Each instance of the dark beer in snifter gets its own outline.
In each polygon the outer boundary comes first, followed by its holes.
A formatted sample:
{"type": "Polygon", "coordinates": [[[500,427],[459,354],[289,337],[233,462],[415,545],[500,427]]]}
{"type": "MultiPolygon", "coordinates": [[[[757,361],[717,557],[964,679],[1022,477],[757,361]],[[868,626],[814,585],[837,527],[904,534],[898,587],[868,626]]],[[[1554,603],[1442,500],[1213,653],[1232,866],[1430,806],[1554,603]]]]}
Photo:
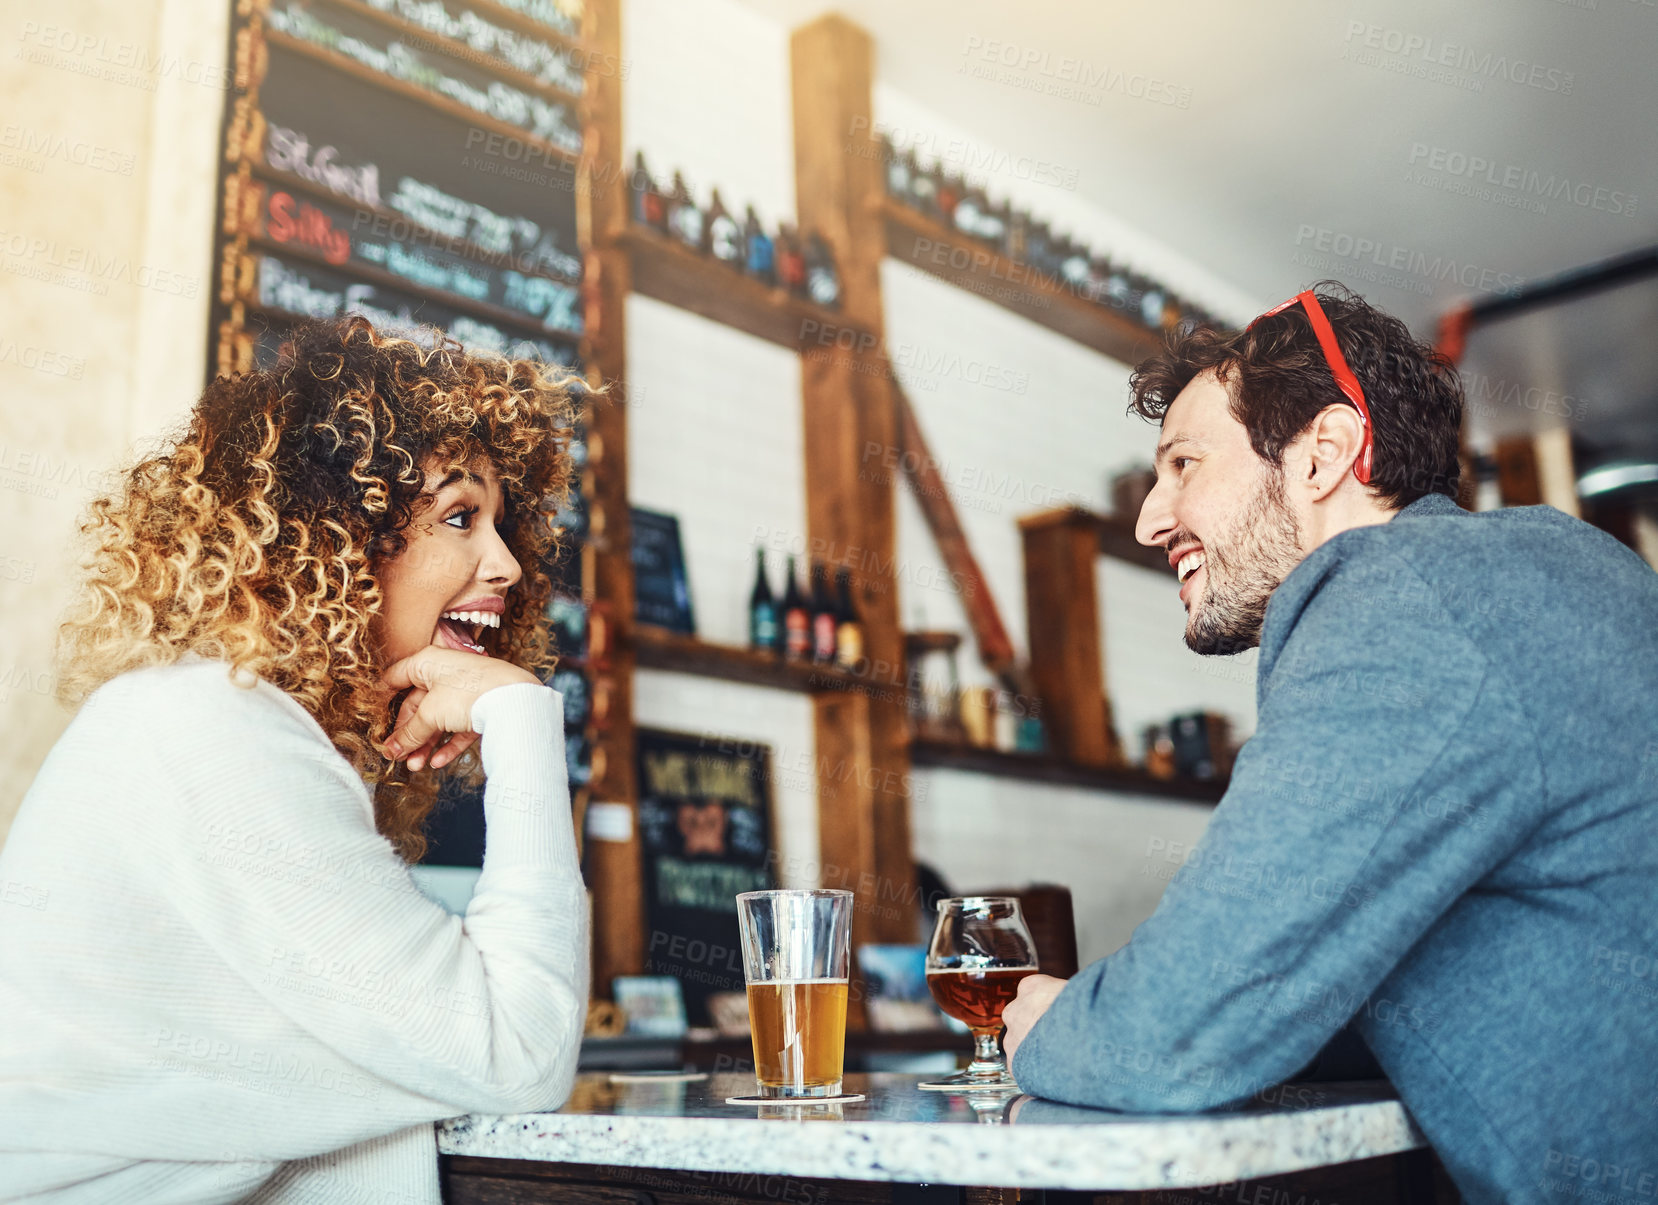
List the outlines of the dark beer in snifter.
{"type": "Polygon", "coordinates": [[[926,976],[928,988],[941,1009],[948,1015],[975,1029],[1000,1027],[1003,1008],[1016,997],[1020,980],[1037,972],[1035,967],[1007,968],[963,968],[929,971],[926,976]]]}

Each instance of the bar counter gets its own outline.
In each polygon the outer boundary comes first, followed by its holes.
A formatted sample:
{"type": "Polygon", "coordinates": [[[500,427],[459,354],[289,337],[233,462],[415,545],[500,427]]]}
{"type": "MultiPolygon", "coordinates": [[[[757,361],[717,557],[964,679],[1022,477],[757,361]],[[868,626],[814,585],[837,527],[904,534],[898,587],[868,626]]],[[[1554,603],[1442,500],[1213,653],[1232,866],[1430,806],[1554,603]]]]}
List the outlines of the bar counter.
{"type": "MultiPolygon", "coordinates": [[[[1436,1202],[1436,1164],[1407,1113],[1385,1084],[1290,1084],[1269,1092],[1275,1102],[1207,1115],[1126,1115],[1004,1095],[967,1096],[919,1090],[920,1075],[889,1073],[848,1076],[843,1089],[867,1099],[838,1105],[728,1106],[725,1098],[755,1093],[752,1074],[718,1074],[687,1082],[616,1082],[608,1072],[582,1074],[568,1103],[557,1112],[456,1118],[437,1127],[446,1200],[456,1202],[629,1201],[636,1205],[692,1199],[822,1205],[832,1201],[887,1202],[902,1205],[981,1201],[1026,1202],[1083,1191],[1096,1203],[1234,1199],[1233,1195],[1166,1196],[1153,1190],[1249,1185],[1349,1202],[1436,1202]]],[[[1236,1200],[1279,1200],[1275,1195],[1244,1195],[1236,1200]]]]}

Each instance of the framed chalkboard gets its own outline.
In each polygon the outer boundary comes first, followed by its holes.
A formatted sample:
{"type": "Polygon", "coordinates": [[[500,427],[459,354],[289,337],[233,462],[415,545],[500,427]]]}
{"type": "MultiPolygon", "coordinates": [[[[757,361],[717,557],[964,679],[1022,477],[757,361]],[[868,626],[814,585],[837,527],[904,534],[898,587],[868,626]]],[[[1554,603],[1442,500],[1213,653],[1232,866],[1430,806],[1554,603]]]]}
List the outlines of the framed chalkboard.
{"type": "Polygon", "coordinates": [[[583,330],[577,209],[580,192],[581,106],[589,55],[580,42],[580,0],[542,0],[530,5],[478,0],[272,0],[234,6],[230,46],[236,85],[226,96],[215,242],[216,281],[210,320],[209,376],[269,365],[288,331],[300,320],[358,312],[386,330],[427,342],[434,326],[472,350],[574,364],[583,330]]]}
{"type": "Polygon", "coordinates": [[[636,733],[639,789],[638,818],[645,887],[647,972],[679,979],[692,1025],[710,1024],[706,999],[712,993],[745,989],[735,895],[775,887],[774,829],[770,793],[770,747],[753,741],[643,729],[636,733]]]}
{"type": "Polygon", "coordinates": [[[631,556],[635,578],[635,620],[687,634],[695,634],[695,625],[677,516],[631,507],[631,556]]]}

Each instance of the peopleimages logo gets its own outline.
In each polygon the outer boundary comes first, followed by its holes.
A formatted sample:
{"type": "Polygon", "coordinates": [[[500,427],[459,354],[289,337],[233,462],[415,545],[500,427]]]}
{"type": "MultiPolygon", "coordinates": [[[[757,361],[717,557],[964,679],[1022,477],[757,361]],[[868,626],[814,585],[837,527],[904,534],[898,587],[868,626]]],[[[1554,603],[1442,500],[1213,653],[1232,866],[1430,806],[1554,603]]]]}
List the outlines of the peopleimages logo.
{"type": "Polygon", "coordinates": [[[1382,52],[1397,60],[1391,68],[1402,74],[1465,86],[1472,84],[1475,91],[1483,80],[1499,80],[1570,96],[1576,76],[1572,72],[1445,41],[1422,34],[1355,20],[1348,22],[1343,58],[1352,58],[1366,65],[1389,66],[1362,52],[1382,52]]]}
{"type": "Polygon", "coordinates": [[[1451,281],[1466,288],[1499,293],[1511,292],[1526,283],[1523,276],[1480,266],[1445,255],[1429,255],[1425,252],[1302,222],[1297,228],[1295,246],[1354,263],[1437,281],[1451,281]]]}
{"type": "Polygon", "coordinates": [[[1453,149],[1418,142],[1412,144],[1408,159],[1410,165],[1474,184],[1517,193],[1547,201],[1561,201],[1618,216],[1635,216],[1638,198],[1633,194],[1560,175],[1500,162],[1494,159],[1453,149]]]}

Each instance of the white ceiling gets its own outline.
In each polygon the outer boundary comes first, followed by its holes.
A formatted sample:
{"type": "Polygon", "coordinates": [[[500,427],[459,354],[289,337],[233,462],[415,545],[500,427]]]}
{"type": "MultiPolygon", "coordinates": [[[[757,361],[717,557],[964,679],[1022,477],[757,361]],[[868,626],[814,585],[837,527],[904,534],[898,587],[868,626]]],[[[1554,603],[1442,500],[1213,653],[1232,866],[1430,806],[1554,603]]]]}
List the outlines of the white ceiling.
{"type": "Polygon", "coordinates": [[[1276,300],[1325,275],[1344,280],[1427,336],[1450,303],[1513,279],[1544,276],[1658,239],[1658,10],[1653,0],[1405,0],[1364,4],[1293,0],[1248,6],[1224,0],[1175,0],[1169,3],[948,0],[744,0],[748,7],[790,28],[836,8],[875,36],[878,78],[995,146],[1078,168],[1077,194],[1189,256],[1250,295],[1276,300]],[[1138,99],[1124,90],[1137,74],[1189,92],[1189,108],[1138,99]],[[1433,170],[1420,148],[1490,161],[1478,180],[1433,170]],[[1038,91],[1083,70],[1082,99],[1038,91]],[[1587,204],[1537,194],[1566,180],[1587,204]],[[1444,187],[1490,188],[1488,175],[1500,181],[1491,200],[1444,187]],[[1501,202],[1505,199],[1546,205],[1541,213],[1501,202]],[[1012,59],[1011,68],[985,61],[986,51],[1012,59]],[[1356,258],[1347,241],[1378,247],[1356,258]],[[1523,177],[1519,187],[1501,187],[1505,172],[1523,177]],[[979,79],[974,66],[1004,75],[979,79]]]}

